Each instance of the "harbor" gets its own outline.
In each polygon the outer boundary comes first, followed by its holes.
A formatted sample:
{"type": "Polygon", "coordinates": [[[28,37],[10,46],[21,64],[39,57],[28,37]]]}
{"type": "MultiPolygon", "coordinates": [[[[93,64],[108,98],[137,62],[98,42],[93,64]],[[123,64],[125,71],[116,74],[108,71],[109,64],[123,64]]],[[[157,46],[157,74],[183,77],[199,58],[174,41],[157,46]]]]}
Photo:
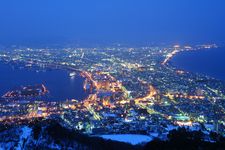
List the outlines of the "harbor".
{"type": "Polygon", "coordinates": [[[0,77],[0,92],[1,98],[12,98],[16,97],[21,99],[28,98],[35,96],[41,98],[41,100],[54,101],[63,101],[71,99],[75,99],[80,101],[84,99],[88,96],[88,91],[84,91],[83,86],[85,79],[80,74],[73,71],[62,69],[63,70],[58,69],[46,70],[35,68],[23,68],[18,65],[15,67],[8,64],[0,63],[0,73],[5,75],[0,77]],[[41,85],[43,85],[47,88],[48,92],[44,91],[41,85]]]}

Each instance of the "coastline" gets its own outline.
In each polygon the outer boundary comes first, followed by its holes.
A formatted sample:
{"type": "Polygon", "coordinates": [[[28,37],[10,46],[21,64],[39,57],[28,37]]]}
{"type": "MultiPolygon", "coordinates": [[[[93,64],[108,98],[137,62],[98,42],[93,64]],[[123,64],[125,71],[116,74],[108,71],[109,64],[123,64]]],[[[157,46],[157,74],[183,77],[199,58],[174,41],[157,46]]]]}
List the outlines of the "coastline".
{"type": "Polygon", "coordinates": [[[177,50],[175,54],[174,51],[167,55],[172,57],[168,58],[170,59],[166,58],[164,61],[167,59],[166,63],[162,65],[165,65],[170,67],[174,67],[177,70],[181,70],[187,72],[192,72],[190,73],[206,76],[213,79],[225,81],[225,75],[224,77],[225,70],[223,70],[223,64],[225,63],[221,57],[223,56],[224,52],[223,47],[209,47],[211,48],[206,48],[187,50],[183,50],[185,49],[177,50]]]}
{"type": "MultiPolygon", "coordinates": [[[[77,70],[78,74],[72,78],[72,77],[69,76],[69,72],[71,72],[71,69],[67,68],[49,68],[49,67],[44,69],[42,68],[27,68],[23,65],[21,63],[21,66],[17,64],[16,68],[12,63],[11,65],[3,62],[0,62],[0,66],[1,64],[7,70],[1,69],[1,73],[5,75],[0,78],[0,80],[2,85],[5,85],[3,86],[0,91],[3,96],[6,92],[11,91],[19,87],[24,86],[30,86],[38,84],[44,84],[49,91],[49,93],[45,96],[37,96],[37,99],[41,99],[49,101],[64,101],[68,99],[76,99],[80,101],[84,99],[88,96],[88,92],[84,91],[83,90],[83,84],[85,79],[84,79],[77,70]],[[17,78],[16,73],[23,77],[24,78],[17,78]],[[6,77],[5,74],[9,74],[6,77]],[[63,78],[63,80],[57,80],[60,79],[63,78]],[[18,84],[15,84],[15,80],[16,78],[16,83],[18,84]],[[16,71],[16,72],[15,74],[14,71],[16,71]]],[[[26,98],[29,99],[31,98],[26,98]]]]}

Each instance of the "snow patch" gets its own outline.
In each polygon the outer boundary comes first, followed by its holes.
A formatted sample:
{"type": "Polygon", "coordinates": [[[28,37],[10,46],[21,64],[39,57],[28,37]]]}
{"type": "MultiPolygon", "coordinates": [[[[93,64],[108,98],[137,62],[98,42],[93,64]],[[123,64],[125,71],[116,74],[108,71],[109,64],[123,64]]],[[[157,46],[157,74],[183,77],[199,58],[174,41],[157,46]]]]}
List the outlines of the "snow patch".
{"type": "Polygon", "coordinates": [[[144,135],[130,134],[113,134],[111,135],[100,135],[100,137],[105,138],[103,139],[118,141],[133,144],[131,145],[135,145],[148,142],[152,141],[153,139],[152,137],[144,135]]]}
{"type": "Polygon", "coordinates": [[[32,129],[26,126],[25,126],[21,129],[22,131],[22,133],[21,133],[18,145],[19,146],[14,149],[19,150],[23,149],[24,140],[28,138],[31,134],[32,129]]]}

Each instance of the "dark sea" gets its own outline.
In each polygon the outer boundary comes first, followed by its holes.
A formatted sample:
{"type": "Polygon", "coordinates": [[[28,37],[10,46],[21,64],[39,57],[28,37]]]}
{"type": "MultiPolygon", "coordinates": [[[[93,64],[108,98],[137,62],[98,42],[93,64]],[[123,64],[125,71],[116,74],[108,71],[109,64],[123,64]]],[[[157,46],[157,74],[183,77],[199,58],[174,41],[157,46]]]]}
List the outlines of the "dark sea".
{"type": "Polygon", "coordinates": [[[206,49],[194,51],[187,51],[178,53],[171,61],[170,63],[174,66],[179,69],[182,69],[190,72],[199,73],[205,75],[209,75],[207,76],[213,77],[220,80],[224,80],[225,82],[225,48],[217,48],[213,49],[206,49]]]}
{"type": "Polygon", "coordinates": [[[83,84],[84,78],[82,78],[77,72],[77,75],[71,78],[69,75],[70,72],[63,70],[56,70],[38,71],[33,69],[21,68],[23,69],[16,67],[16,68],[11,65],[0,63],[0,97],[8,91],[17,88],[21,86],[35,85],[40,84],[44,84],[50,92],[45,96],[40,98],[40,100],[59,101],[63,101],[69,99],[71,99],[82,100],[88,96],[88,92],[87,94],[83,89],[83,84]]]}

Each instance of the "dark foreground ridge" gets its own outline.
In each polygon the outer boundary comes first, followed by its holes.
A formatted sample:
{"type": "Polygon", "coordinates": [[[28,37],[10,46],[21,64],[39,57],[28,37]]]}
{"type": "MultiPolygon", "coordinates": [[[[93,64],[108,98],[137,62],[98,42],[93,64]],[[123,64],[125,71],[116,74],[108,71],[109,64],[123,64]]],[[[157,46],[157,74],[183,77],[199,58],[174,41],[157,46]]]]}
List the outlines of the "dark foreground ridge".
{"type": "Polygon", "coordinates": [[[109,149],[139,149],[138,146],[133,146],[126,143],[113,141],[109,140],[105,140],[99,137],[91,137],[73,130],[68,129],[62,126],[54,120],[45,120],[43,121],[37,120],[32,123],[15,127],[11,126],[1,125],[0,128],[0,147],[4,149],[8,149],[18,147],[22,149],[33,149],[37,150],[42,149],[94,149],[98,150],[109,149]],[[29,132],[30,129],[30,133],[22,133],[25,132],[29,132]],[[27,129],[29,131],[23,131],[27,129]],[[27,134],[27,137],[23,136],[27,134]]]}
{"type": "Polygon", "coordinates": [[[12,126],[0,125],[0,147],[4,149],[16,148],[25,149],[84,149],[88,149],[105,150],[103,149],[112,150],[117,150],[121,149],[126,150],[126,149],[137,150],[145,150],[152,149],[150,150],[166,149],[164,150],[171,149],[179,150],[190,149],[224,149],[225,145],[225,138],[215,133],[210,133],[210,138],[206,142],[204,133],[200,131],[188,131],[184,128],[180,128],[177,130],[172,130],[168,135],[168,141],[161,141],[156,139],[146,144],[138,145],[135,146],[127,143],[120,142],[109,140],[105,140],[99,137],[95,137],[86,135],[76,131],[68,129],[60,125],[57,121],[53,120],[37,120],[26,125],[16,126],[12,126]]]}
{"type": "Polygon", "coordinates": [[[199,131],[194,131],[190,132],[188,131],[184,128],[180,128],[177,130],[173,130],[169,132],[167,141],[161,141],[156,139],[146,144],[144,147],[145,150],[223,150],[225,147],[225,138],[213,132],[210,133],[210,141],[208,141],[205,139],[205,135],[203,132],[199,131]]]}

